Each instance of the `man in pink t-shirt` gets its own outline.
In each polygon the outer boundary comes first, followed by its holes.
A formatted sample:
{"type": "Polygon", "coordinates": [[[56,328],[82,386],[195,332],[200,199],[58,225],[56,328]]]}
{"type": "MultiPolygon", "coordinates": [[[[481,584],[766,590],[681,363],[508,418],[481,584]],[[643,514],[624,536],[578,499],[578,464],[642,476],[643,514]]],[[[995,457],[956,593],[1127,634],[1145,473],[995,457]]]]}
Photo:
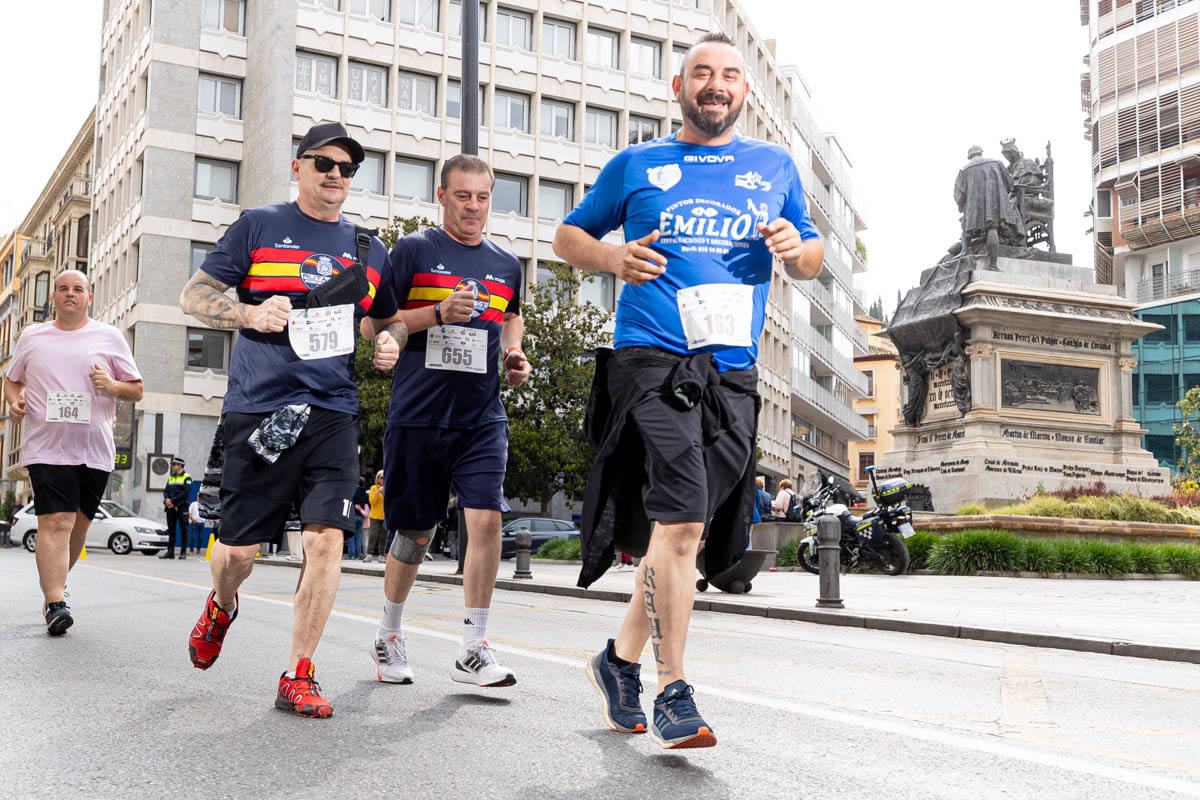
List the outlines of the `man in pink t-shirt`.
{"type": "Polygon", "coordinates": [[[38,524],[36,556],[48,634],[61,636],[74,622],[62,595],[68,573],[80,555],[90,523],[95,515],[114,464],[115,450],[112,428],[117,398],[136,402],[143,396],[142,380],[124,337],[113,326],[89,319],[88,310],[92,297],[87,277],[78,270],[66,270],[57,276],[52,297],[56,319],[29,327],[21,335],[2,386],[12,420],[22,423],[22,464],[29,472],[38,524]]]}

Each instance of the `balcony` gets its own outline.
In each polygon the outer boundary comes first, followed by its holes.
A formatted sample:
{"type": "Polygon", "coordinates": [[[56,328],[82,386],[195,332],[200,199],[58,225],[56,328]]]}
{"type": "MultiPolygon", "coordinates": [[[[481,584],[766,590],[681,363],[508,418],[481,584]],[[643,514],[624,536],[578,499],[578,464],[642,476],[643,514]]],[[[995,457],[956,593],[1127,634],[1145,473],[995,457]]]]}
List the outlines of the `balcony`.
{"type": "Polygon", "coordinates": [[[1131,194],[1137,198],[1138,187],[1130,182],[1123,187],[1118,185],[1118,193],[1123,196],[1120,211],[1120,233],[1126,240],[1131,248],[1137,249],[1163,244],[1184,238],[1196,236],[1200,231],[1200,188],[1179,189],[1126,205],[1123,199],[1131,194]]]}
{"type": "Polygon", "coordinates": [[[59,199],[56,209],[56,214],[60,211],[73,199],[78,199],[86,204],[90,203],[90,199],[92,184],[92,176],[84,173],[75,173],[71,178],[59,199]]]}
{"type": "Polygon", "coordinates": [[[792,382],[792,395],[838,426],[850,440],[863,440],[867,438],[868,426],[866,420],[848,405],[842,402],[830,391],[799,369],[793,369],[792,382]]]}
{"type": "Polygon", "coordinates": [[[865,397],[867,393],[867,380],[865,375],[855,367],[850,359],[835,350],[831,342],[803,320],[793,316],[792,325],[792,337],[814,356],[827,369],[854,389],[860,395],[865,397]]]}
{"type": "Polygon", "coordinates": [[[1137,303],[1147,303],[1183,295],[1200,293],[1200,268],[1171,274],[1167,276],[1162,276],[1147,278],[1139,282],[1137,288],[1137,303]]]}

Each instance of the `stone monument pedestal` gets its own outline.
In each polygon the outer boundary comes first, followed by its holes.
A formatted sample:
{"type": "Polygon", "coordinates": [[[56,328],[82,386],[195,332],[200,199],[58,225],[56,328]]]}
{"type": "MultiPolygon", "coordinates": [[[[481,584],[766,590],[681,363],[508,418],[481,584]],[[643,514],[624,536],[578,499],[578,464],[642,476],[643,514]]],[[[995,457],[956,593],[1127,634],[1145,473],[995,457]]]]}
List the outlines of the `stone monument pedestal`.
{"type": "Polygon", "coordinates": [[[1069,256],[1037,253],[1028,258],[999,257],[996,270],[985,270],[986,260],[980,256],[961,294],[962,302],[952,313],[964,335],[965,363],[943,365],[928,374],[924,415],[917,425],[903,424],[892,431],[896,445],[880,459],[878,474],[881,480],[899,475],[930,488],[935,509],[948,512],[968,503],[1007,503],[1027,496],[1042,488],[1048,491],[1101,482],[1109,489],[1144,496],[1163,495],[1170,491],[1169,474],[1140,443],[1144,431],[1132,417],[1132,341],[1160,327],[1134,318],[1134,304],[1119,296],[1114,287],[1095,284],[1089,269],[1069,265],[1069,256]],[[970,405],[964,414],[955,398],[953,384],[969,379],[970,405]]]}

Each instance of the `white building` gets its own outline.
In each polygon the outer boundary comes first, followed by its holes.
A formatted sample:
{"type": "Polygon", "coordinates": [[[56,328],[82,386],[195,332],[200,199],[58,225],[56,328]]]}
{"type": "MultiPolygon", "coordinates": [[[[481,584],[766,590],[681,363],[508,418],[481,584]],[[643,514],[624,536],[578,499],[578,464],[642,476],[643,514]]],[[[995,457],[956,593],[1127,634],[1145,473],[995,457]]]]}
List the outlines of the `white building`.
{"type": "MultiPolygon", "coordinates": [[[[231,334],[207,329],[182,315],[176,304],[180,288],[240,209],[296,196],[286,168],[295,142],[316,121],[341,120],[369,152],[345,208],[349,215],[376,227],[397,216],[439,217],[433,190],[440,163],[460,150],[460,1],[440,0],[106,0],[96,138],[96,181],[91,269],[96,291],[95,315],[128,330],[146,379],[146,396],[138,408],[138,465],[122,497],[131,503],[145,490],[147,453],[182,454],[198,476],[221,407],[231,334]]],[[[826,268],[819,281],[793,282],[777,269],[761,348],[761,470],[782,477],[816,463],[846,473],[846,440],[865,435],[865,425],[849,404],[866,389],[851,359],[866,352],[866,338],[856,326],[852,274],[866,269],[854,253],[854,234],[864,226],[850,201],[849,163],[833,136],[819,132],[807,110],[808,94],[799,73],[776,65],[772,42],[761,38],[733,0],[494,0],[481,5],[480,75],[482,102],[480,152],[498,172],[488,235],[511,249],[524,263],[528,282],[536,282],[559,220],[575,205],[613,153],[626,144],[667,134],[681,123],[668,83],[686,49],[710,30],[725,30],[745,53],[752,86],[739,126],[741,133],[787,145],[795,153],[826,248],[826,268]]],[[[618,288],[607,274],[585,283],[582,298],[612,309],[618,288]]]]}

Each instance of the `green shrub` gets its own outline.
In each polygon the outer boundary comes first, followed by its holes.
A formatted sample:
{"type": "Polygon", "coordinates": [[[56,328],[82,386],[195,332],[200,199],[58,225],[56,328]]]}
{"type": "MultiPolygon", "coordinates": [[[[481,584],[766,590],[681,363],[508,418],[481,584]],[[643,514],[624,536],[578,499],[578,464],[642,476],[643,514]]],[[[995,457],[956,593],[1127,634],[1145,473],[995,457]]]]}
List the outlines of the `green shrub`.
{"type": "Polygon", "coordinates": [[[799,541],[793,541],[787,543],[780,547],[776,555],[776,566],[786,567],[797,566],[799,565],[798,559],[799,541]]]}
{"type": "Polygon", "coordinates": [[[910,559],[909,570],[929,569],[929,555],[932,548],[941,537],[927,532],[919,531],[912,536],[905,540],[909,551],[910,559]]]}
{"type": "Polygon", "coordinates": [[[988,513],[987,508],[981,504],[968,504],[958,508],[955,514],[958,515],[982,515],[988,513]]]}
{"type": "Polygon", "coordinates": [[[1124,574],[1135,571],[1135,562],[1126,550],[1122,548],[1120,544],[1093,540],[1087,540],[1082,543],[1094,566],[1094,572],[1107,575],[1124,574]]]}
{"type": "Polygon", "coordinates": [[[980,571],[1019,571],[1024,567],[1025,551],[1023,539],[1007,531],[991,529],[959,532],[942,538],[933,545],[928,556],[929,565],[940,573],[956,575],[968,575],[980,571]]]}
{"type": "Polygon", "coordinates": [[[4,495],[3,499],[0,503],[0,520],[6,523],[11,519],[16,503],[15,491],[9,489],[4,495]]]}
{"type": "MultiPolygon", "coordinates": [[[[993,509],[993,513],[1048,517],[1148,522],[1160,524],[1183,524],[1200,525],[1200,507],[1172,507],[1165,503],[1125,494],[1097,495],[1089,494],[1081,495],[1069,500],[1059,496],[1047,494],[1036,494],[1027,501],[993,509]]],[[[979,506],[964,506],[959,513],[967,509],[975,509],[979,506]]]]}
{"type": "Polygon", "coordinates": [[[576,561],[581,559],[581,543],[579,538],[571,539],[554,538],[546,542],[532,557],[534,558],[576,561]]]}
{"type": "Polygon", "coordinates": [[[1123,542],[1120,546],[1126,551],[1133,564],[1133,571],[1138,573],[1155,574],[1168,572],[1167,558],[1160,547],[1141,542],[1123,542]]]}
{"type": "Polygon", "coordinates": [[[1047,540],[1053,548],[1058,562],[1058,571],[1066,573],[1090,573],[1095,572],[1095,566],[1087,549],[1082,541],[1067,539],[1047,540]]]}
{"type": "Polygon", "coordinates": [[[1027,539],[1025,543],[1025,570],[1043,573],[1054,573],[1062,571],[1058,550],[1054,545],[1054,540],[1044,539],[1027,539]]]}
{"type": "Polygon", "coordinates": [[[1200,547],[1194,545],[1172,544],[1164,544],[1159,547],[1165,560],[1169,572],[1181,574],[1193,578],[1200,577],[1200,547]]]}

